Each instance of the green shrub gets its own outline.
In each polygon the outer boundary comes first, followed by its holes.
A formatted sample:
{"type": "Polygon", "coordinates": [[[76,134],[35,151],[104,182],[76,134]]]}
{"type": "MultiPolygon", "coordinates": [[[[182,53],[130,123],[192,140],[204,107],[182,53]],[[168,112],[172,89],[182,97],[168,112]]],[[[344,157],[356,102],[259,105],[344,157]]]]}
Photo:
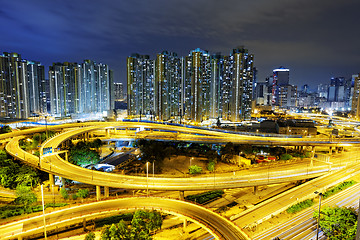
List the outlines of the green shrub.
{"type": "Polygon", "coordinates": [[[329,197],[349,187],[355,184],[357,182],[353,180],[350,181],[346,181],[334,187],[327,190],[323,195],[323,197],[324,199],[329,197]]]}
{"type": "Polygon", "coordinates": [[[76,192],[77,197],[81,198],[83,199],[88,197],[89,195],[89,190],[87,189],[79,189],[77,193],[76,192]]]}
{"type": "Polygon", "coordinates": [[[308,199],[293,205],[286,210],[289,213],[296,213],[302,210],[312,206],[314,203],[313,199],[308,199]]]}
{"type": "Polygon", "coordinates": [[[213,161],[210,161],[207,166],[207,169],[212,172],[215,170],[215,164],[217,164],[213,161]]]}
{"type": "Polygon", "coordinates": [[[193,165],[189,167],[189,173],[192,174],[200,174],[202,172],[202,168],[201,167],[196,165],[193,165]]]}
{"type": "Polygon", "coordinates": [[[88,232],[90,233],[86,234],[85,239],[86,240],[95,240],[95,234],[92,232],[88,232]]]}
{"type": "Polygon", "coordinates": [[[292,159],[292,155],[288,154],[284,153],[286,154],[282,154],[280,157],[280,160],[291,160],[292,159]]]}
{"type": "Polygon", "coordinates": [[[72,194],[71,196],[73,201],[74,200],[75,200],[79,197],[75,194],[72,194]]]}
{"type": "Polygon", "coordinates": [[[61,188],[60,191],[61,196],[65,199],[68,199],[69,197],[68,191],[64,188],[61,188]]]}
{"type": "Polygon", "coordinates": [[[224,191],[222,190],[216,190],[214,191],[204,192],[204,193],[192,195],[186,196],[185,199],[187,200],[201,204],[203,204],[212,200],[214,200],[221,197],[224,193],[224,191]]]}

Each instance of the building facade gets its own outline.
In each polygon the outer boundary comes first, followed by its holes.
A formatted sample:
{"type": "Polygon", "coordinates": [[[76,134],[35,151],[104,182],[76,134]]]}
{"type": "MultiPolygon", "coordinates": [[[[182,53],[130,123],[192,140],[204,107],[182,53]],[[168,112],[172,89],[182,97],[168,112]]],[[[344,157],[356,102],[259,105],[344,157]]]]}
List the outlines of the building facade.
{"type": "Polygon", "coordinates": [[[360,74],[357,74],[352,76],[353,80],[354,78],[354,85],[352,99],[352,112],[355,119],[360,119],[360,74]]]}

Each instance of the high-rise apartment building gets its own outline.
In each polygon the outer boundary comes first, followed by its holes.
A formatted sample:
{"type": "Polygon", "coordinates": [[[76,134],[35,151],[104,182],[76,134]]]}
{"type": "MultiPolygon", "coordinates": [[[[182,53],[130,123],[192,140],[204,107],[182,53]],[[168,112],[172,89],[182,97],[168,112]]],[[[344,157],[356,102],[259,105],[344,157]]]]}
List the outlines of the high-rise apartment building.
{"type": "Polygon", "coordinates": [[[145,55],[134,54],[127,58],[127,93],[128,115],[136,116],[147,115],[154,115],[154,60],[151,60],[149,56],[145,55]]]}
{"type": "Polygon", "coordinates": [[[183,58],[179,58],[176,53],[175,53],[165,51],[157,55],[155,63],[155,70],[154,93],[154,113],[158,120],[168,120],[174,118],[178,118],[182,116],[182,95],[183,88],[181,87],[183,83],[182,77],[184,72],[184,62],[183,58]]]}
{"type": "Polygon", "coordinates": [[[47,113],[47,84],[48,84],[45,80],[45,67],[38,62],[34,61],[27,61],[27,72],[28,84],[29,96],[28,94],[29,100],[29,109],[31,113],[42,114],[47,113]]]}
{"type": "Polygon", "coordinates": [[[206,51],[200,49],[196,49],[191,51],[189,55],[185,59],[186,68],[185,69],[185,76],[184,93],[185,97],[184,104],[184,117],[193,121],[200,122],[209,118],[210,108],[210,78],[211,74],[210,61],[210,54],[206,51]]]}
{"type": "Polygon", "coordinates": [[[251,118],[251,104],[252,100],[253,78],[253,55],[248,53],[248,50],[242,47],[234,49],[232,53],[229,58],[229,63],[231,66],[232,71],[230,99],[230,111],[227,116],[223,116],[223,118],[228,119],[232,121],[239,121],[251,118]]]}
{"type": "Polygon", "coordinates": [[[247,49],[240,47],[232,51],[229,56],[223,56],[219,54],[212,55],[208,52],[200,49],[196,49],[190,52],[190,54],[184,58],[180,58],[174,53],[165,52],[158,54],[155,62],[147,56],[135,54],[127,58],[128,104],[128,115],[138,116],[146,114],[155,115],[157,119],[166,120],[179,117],[188,120],[199,122],[209,119],[221,118],[233,121],[240,121],[246,119],[250,119],[253,82],[254,76],[253,55],[248,53],[247,49]]]}
{"type": "Polygon", "coordinates": [[[0,117],[9,118],[27,118],[32,114],[46,113],[46,100],[44,68],[39,62],[28,61],[21,58],[21,55],[14,53],[8,53],[4,52],[0,57],[0,117]]]}
{"type": "Polygon", "coordinates": [[[113,81],[111,71],[106,64],[98,64],[90,60],[85,60],[83,64],[71,63],[54,63],[49,69],[51,114],[57,115],[63,117],[71,116],[72,114],[89,113],[97,113],[107,111],[113,108],[112,97],[113,96],[112,89],[113,81]]]}
{"type": "Polygon", "coordinates": [[[222,116],[223,105],[222,107],[223,100],[223,96],[224,80],[225,63],[224,56],[223,56],[219,53],[218,53],[211,56],[211,60],[210,66],[211,70],[210,89],[210,110],[209,117],[214,119],[223,117],[222,116]]]}

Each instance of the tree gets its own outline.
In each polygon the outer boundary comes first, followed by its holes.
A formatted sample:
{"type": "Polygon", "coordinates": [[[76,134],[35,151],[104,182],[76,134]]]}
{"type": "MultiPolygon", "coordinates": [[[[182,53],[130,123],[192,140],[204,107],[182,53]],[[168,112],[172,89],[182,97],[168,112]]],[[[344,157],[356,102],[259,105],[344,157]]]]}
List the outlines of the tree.
{"type": "Polygon", "coordinates": [[[94,233],[90,231],[90,232],[86,234],[85,239],[86,240],[95,240],[95,233],[94,233]]]}
{"type": "Polygon", "coordinates": [[[150,232],[161,228],[162,222],[162,218],[160,214],[156,211],[150,211],[152,212],[141,210],[137,210],[133,215],[130,228],[122,219],[118,224],[113,224],[110,226],[105,226],[102,231],[101,235],[101,239],[106,240],[125,239],[148,240],[152,239],[150,232]]]}
{"type": "Polygon", "coordinates": [[[6,125],[5,125],[1,127],[0,130],[0,134],[5,133],[13,132],[12,131],[12,130],[10,126],[6,125]]]}
{"type": "MultiPolygon", "coordinates": [[[[328,238],[331,240],[338,240],[355,239],[356,230],[357,222],[357,216],[355,210],[351,208],[330,207],[326,207],[321,209],[320,215],[320,219],[319,223],[320,227],[328,238]]],[[[313,215],[314,218],[318,219],[318,211],[315,211],[313,215]]]]}
{"type": "Polygon", "coordinates": [[[16,180],[17,185],[23,185],[33,187],[37,185],[40,180],[40,179],[36,170],[30,166],[24,165],[20,167],[16,176],[15,182],[16,180]]]}
{"type": "Polygon", "coordinates": [[[37,200],[37,199],[36,195],[32,192],[30,187],[22,185],[18,185],[16,189],[16,194],[17,198],[15,199],[15,203],[18,204],[20,204],[24,206],[25,211],[29,212],[30,210],[29,208],[31,204],[35,203],[37,200]]]}

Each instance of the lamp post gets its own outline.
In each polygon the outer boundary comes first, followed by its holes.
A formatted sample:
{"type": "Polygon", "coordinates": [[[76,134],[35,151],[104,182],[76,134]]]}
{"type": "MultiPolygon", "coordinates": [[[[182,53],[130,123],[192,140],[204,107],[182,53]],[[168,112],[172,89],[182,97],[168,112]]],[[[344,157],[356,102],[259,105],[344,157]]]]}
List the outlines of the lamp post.
{"type": "Polygon", "coordinates": [[[44,234],[45,240],[47,239],[46,226],[45,214],[44,201],[43,186],[43,184],[41,184],[41,191],[42,201],[43,217],[44,230],[44,234]]]}
{"type": "Polygon", "coordinates": [[[323,195],[323,194],[316,191],[314,193],[319,195],[319,205],[318,216],[317,225],[316,240],[320,239],[319,238],[319,227],[320,217],[321,203],[321,199],[323,195]]]}
{"type": "Polygon", "coordinates": [[[47,116],[45,116],[45,120],[46,130],[46,140],[48,138],[48,134],[47,125],[47,116]]]}
{"type": "Polygon", "coordinates": [[[146,167],[147,173],[146,177],[147,175],[147,198],[149,196],[149,192],[148,183],[148,170],[149,162],[146,162],[146,167]]]}
{"type": "Polygon", "coordinates": [[[154,160],[153,162],[153,182],[154,180],[154,160]]]}

